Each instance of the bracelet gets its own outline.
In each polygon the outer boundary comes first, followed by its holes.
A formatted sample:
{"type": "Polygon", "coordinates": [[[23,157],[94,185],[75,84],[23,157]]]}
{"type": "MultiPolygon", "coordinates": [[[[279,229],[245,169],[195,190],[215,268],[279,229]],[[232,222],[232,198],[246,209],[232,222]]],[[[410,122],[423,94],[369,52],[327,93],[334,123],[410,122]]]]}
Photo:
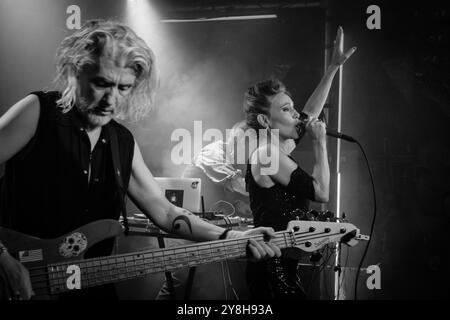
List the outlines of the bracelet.
{"type": "Polygon", "coordinates": [[[219,236],[219,240],[221,240],[226,239],[228,232],[232,230],[233,229],[227,228],[229,229],[225,229],[223,233],[219,236]]]}

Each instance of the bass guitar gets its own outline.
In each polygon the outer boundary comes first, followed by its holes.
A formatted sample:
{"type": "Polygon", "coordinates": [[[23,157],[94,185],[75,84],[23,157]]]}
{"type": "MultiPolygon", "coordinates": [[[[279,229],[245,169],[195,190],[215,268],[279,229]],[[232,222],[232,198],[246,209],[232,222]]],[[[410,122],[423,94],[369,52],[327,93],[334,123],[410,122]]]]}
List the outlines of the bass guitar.
{"type": "MultiPolygon", "coordinates": [[[[58,238],[47,240],[29,236],[0,226],[0,241],[8,248],[9,252],[21,262],[29,271],[33,289],[37,299],[49,299],[65,292],[141,277],[154,273],[172,271],[180,268],[238,258],[247,256],[247,244],[250,238],[260,241],[265,241],[263,235],[259,235],[242,238],[198,243],[175,247],[142,251],[96,258],[83,259],[85,252],[93,245],[105,239],[117,236],[122,233],[122,226],[117,220],[100,220],[86,225],[58,238]]],[[[281,248],[297,248],[307,252],[312,252],[331,242],[341,242],[351,246],[355,245],[362,238],[357,228],[349,223],[345,223],[295,220],[290,222],[286,230],[277,232],[275,238],[271,240],[281,248]]]]}

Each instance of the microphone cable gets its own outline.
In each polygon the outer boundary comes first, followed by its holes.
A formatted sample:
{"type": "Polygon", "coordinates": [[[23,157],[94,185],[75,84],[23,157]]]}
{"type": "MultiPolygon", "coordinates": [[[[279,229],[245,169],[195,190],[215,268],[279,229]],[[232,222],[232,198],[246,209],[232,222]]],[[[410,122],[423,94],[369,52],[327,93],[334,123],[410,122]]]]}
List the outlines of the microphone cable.
{"type": "Polygon", "coordinates": [[[362,152],[364,156],[369,173],[372,187],[373,197],[373,201],[374,203],[373,208],[374,208],[370,231],[369,235],[369,239],[366,246],[357,269],[357,271],[354,290],[354,300],[357,300],[357,290],[359,275],[360,271],[368,250],[370,243],[372,239],[373,233],[376,217],[377,208],[376,201],[376,195],[374,181],[372,173],[370,167],[368,159],[361,144],[355,139],[355,143],[357,143],[362,152]]]}

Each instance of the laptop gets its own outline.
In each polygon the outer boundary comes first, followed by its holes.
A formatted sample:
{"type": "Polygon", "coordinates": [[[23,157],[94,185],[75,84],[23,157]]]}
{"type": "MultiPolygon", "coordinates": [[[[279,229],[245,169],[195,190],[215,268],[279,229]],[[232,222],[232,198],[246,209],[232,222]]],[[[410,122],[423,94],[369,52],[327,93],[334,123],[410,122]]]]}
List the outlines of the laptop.
{"type": "Polygon", "coordinates": [[[158,183],[161,189],[168,200],[176,206],[181,207],[190,211],[194,213],[201,213],[201,178],[177,178],[159,177],[155,177],[156,182],[158,183]]]}

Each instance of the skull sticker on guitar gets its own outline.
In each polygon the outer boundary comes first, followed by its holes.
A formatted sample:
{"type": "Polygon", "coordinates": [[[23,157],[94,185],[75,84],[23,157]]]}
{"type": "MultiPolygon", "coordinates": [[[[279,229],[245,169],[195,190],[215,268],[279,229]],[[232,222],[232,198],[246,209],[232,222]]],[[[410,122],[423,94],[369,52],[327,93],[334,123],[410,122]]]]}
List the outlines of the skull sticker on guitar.
{"type": "Polygon", "coordinates": [[[87,247],[87,238],[82,233],[76,232],[64,238],[64,240],[59,247],[59,251],[60,255],[66,258],[69,258],[77,256],[84,251],[87,247]]]}

